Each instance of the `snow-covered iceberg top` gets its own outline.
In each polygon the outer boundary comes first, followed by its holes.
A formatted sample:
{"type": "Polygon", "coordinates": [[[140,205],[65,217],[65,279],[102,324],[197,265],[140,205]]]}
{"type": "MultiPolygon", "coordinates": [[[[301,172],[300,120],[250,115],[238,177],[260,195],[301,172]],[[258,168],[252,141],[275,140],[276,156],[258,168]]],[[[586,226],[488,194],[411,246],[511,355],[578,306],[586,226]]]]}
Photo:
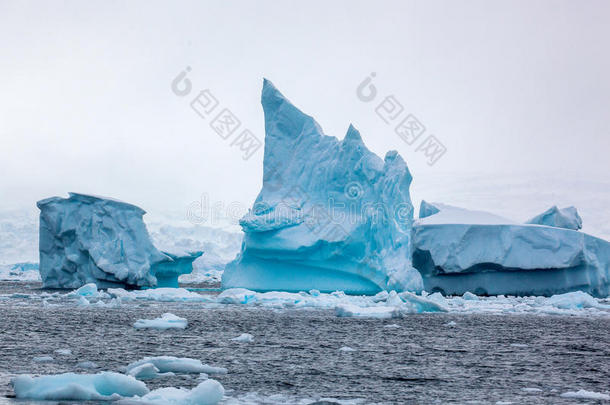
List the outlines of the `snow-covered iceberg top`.
{"type": "Polygon", "coordinates": [[[375,294],[381,290],[420,291],[422,287],[421,277],[410,263],[410,235],[413,217],[409,188],[412,179],[406,164],[396,151],[389,151],[383,160],[367,149],[358,131],[351,124],[343,141],[324,134],[317,121],[299,110],[278,91],[271,82],[265,79],[261,99],[265,116],[265,142],[263,186],[251,210],[240,222],[245,234],[242,251],[234,261],[228,264],[223,275],[222,284],[224,288],[241,287],[263,291],[275,290],[294,291],[315,289],[328,292],[339,290],[356,294],[375,294]]]}
{"type": "Polygon", "coordinates": [[[610,243],[587,234],[566,228],[534,224],[517,224],[492,214],[433,203],[422,202],[420,217],[413,227],[413,263],[422,274],[426,291],[441,291],[448,294],[461,294],[467,291],[474,291],[481,294],[550,295],[579,290],[601,297],[607,297],[610,291],[610,243]]]}
{"type": "Polygon", "coordinates": [[[145,211],[134,205],[112,199],[75,193],[70,193],[68,198],[53,197],[42,200],[36,203],[40,210],[40,264],[39,269],[44,287],[55,288],[75,288],[88,283],[94,283],[102,287],[117,286],[141,287],[150,286],[165,286],[178,287],[178,275],[192,271],[192,262],[203,252],[197,252],[180,256],[161,252],[153,245],[142,218],[145,211]]]}

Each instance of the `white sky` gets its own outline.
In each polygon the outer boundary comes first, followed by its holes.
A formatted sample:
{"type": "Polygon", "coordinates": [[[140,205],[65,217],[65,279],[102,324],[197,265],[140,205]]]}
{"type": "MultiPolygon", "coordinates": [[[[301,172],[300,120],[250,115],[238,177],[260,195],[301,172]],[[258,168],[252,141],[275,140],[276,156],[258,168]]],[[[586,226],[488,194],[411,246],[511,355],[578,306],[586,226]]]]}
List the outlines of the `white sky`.
{"type": "Polygon", "coordinates": [[[207,88],[261,139],[264,135],[260,93],[263,77],[269,78],[297,106],[317,119],[327,134],[343,137],[351,121],[361,132],[366,145],[380,156],[395,148],[405,158],[417,183],[433,177],[473,173],[491,178],[499,173],[533,176],[541,172],[610,180],[610,2],[604,1],[318,1],[274,1],[156,2],[146,1],[0,1],[0,205],[31,205],[43,197],[75,191],[110,196],[134,203],[147,210],[182,209],[205,192],[215,201],[251,203],[261,188],[263,150],[244,162],[237,150],[219,136],[188,107],[191,97],[180,98],[171,93],[170,82],[188,64],[194,92],[207,88]],[[366,104],[356,97],[356,88],[371,71],[377,74],[374,83],[381,96],[392,94],[446,146],[448,152],[431,168],[421,153],[402,142],[374,112],[375,103],[366,104]]]}

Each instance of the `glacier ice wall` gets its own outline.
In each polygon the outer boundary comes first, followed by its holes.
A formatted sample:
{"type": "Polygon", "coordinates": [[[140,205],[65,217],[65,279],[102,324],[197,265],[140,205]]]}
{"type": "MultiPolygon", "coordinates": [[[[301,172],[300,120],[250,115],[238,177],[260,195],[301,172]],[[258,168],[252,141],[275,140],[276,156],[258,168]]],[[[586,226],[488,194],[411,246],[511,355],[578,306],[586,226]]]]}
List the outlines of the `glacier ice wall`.
{"type": "Polygon", "coordinates": [[[423,213],[424,217],[417,220],[413,228],[413,264],[421,272],[426,291],[441,291],[447,294],[462,294],[467,291],[483,294],[538,295],[551,295],[580,290],[602,298],[610,293],[610,243],[587,234],[569,229],[532,224],[520,225],[485,212],[470,211],[441,204],[426,203],[423,213]],[[431,204],[439,211],[428,216],[431,204]]]}
{"type": "Polygon", "coordinates": [[[76,288],[88,283],[95,283],[100,287],[124,286],[131,287],[178,287],[178,275],[192,272],[192,262],[203,252],[185,253],[166,253],[158,251],[152,243],[142,218],[146,211],[134,205],[111,199],[75,193],[70,193],[68,198],[53,197],[39,201],[37,205],[40,210],[39,245],[40,259],[39,269],[44,287],[53,288],[76,288]]]}
{"type": "Polygon", "coordinates": [[[422,287],[421,275],[410,264],[410,236],[413,214],[409,191],[412,178],[404,161],[395,151],[389,151],[383,160],[367,149],[358,131],[351,124],[343,141],[324,134],[317,122],[290,103],[269,81],[264,80],[262,101],[265,117],[265,140],[263,186],[251,210],[239,221],[245,234],[241,252],[235,260],[227,265],[222,280],[223,288],[242,287],[260,291],[276,290],[295,291],[315,289],[322,291],[342,290],[349,293],[373,294],[384,289],[420,291],[422,287]]]}

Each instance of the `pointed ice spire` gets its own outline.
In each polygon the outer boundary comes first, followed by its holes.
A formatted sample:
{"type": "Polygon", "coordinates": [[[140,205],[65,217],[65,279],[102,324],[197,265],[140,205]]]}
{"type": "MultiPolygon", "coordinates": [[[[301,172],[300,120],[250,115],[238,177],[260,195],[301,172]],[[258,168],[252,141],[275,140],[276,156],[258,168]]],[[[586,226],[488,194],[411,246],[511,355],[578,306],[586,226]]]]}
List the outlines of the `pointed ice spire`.
{"type": "Polygon", "coordinates": [[[362,138],[359,131],[350,123],[348,130],[344,139],[346,141],[354,141],[362,143],[362,138]]]}
{"type": "Polygon", "coordinates": [[[270,138],[284,138],[293,139],[304,133],[319,137],[323,135],[323,131],[317,122],[310,116],[304,113],[292,104],[268,79],[264,79],[261,101],[264,110],[265,118],[266,144],[270,138]]]}

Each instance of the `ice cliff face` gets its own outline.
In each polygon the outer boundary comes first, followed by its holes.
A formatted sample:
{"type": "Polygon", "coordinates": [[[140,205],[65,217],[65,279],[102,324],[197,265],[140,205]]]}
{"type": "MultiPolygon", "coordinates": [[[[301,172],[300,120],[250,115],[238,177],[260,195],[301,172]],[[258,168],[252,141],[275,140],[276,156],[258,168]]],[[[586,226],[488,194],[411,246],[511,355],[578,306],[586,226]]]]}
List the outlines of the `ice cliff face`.
{"type": "Polygon", "coordinates": [[[570,229],[530,224],[522,225],[488,213],[467,210],[440,204],[422,203],[423,209],[413,228],[413,263],[422,274],[426,291],[441,291],[447,294],[462,294],[467,291],[485,294],[536,295],[550,295],[579,290],[604,298],[610,291],[610,242],[570,229]],[[438,212],[430,214],[432,205],[438,212]]]}
{"type": "Polygon", "coordinates": [[[582,220],[575,207],[572,206],[560,209],[557,206],[553,206],[543,213],[527,221],[528,224],[536,224],[562,228],[576,230],[582,229],[582,220]]]}
{"type": "Polygon", "coordinates": [[[346,292],[372,294],[384,289],[420,291],[422,287],[421,275],[410,265],[410,238],[413,210],[408,189],[412,179],[404,160],[394,151],[388,152],[383,160],[366,148],[357,130],[351,125],[343,141],[324,135],[317,122],[290,103],[269,81],[265,80],[262,95],[266,131],[264,161],[263,187],[251,210],[240,222],[245,234],[241,252],[235,260],[227,265],[222,280],[223,288],[242,287],[257,290],[278,290],[295,291],[315,289],[322,291],[342,290],[346,292]]]}
{"type": "Polygon", "coordinates": [[[70,193],[69,198],[54,197],[39,201],[37,205],[40,210],[39,246],[40,254],[40,272],[44,287],[55,288],[76,288],[91,282],[95,283],[100,287],[121,286],[134,287],[165,286],[178,287],[177,279],[179,275],[192,271],[192,263],[202,252],[189,253],[178,255],[164,253],[156,249],[152,243],[142,218],[145,211],[136,206],[115,200],[74,193],[70,193]]]}

